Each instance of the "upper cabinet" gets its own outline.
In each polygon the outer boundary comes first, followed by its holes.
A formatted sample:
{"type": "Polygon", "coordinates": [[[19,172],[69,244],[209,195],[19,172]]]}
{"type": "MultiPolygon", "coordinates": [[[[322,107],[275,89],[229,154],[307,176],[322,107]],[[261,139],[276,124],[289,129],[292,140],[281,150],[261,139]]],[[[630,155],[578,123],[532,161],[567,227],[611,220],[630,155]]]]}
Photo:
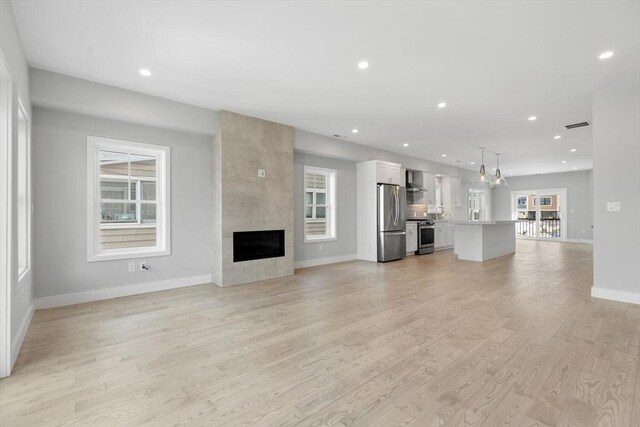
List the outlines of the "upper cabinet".
{"type": "Polygon", "coordinates": [[[423,173],[423,186],[426,191],[424,194],[424,203],[428,205],[436,205],[436,175],[428,173],[423,173]]]}
{"type": "Polygon", "coordinates": [[[392,184],[396,185],[405,186],[405,177],[402,169],[400,164],[395,163],[378,161],[377,164],[377,182],[379,183],[392,184]]]}
{"type": "Polygon", "coordinates": [[[461,179],[459,178],[446,176],[442,178],[441,184],[442,186],[442,205],[447,206],[459,207],[462,206],[462,196],[461,179]]]}

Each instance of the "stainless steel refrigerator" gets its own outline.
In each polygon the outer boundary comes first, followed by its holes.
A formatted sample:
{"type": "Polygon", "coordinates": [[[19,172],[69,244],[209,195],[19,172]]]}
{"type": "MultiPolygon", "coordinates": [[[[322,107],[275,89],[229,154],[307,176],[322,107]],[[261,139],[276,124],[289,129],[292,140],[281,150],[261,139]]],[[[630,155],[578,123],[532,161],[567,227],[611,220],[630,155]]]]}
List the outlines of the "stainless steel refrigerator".
{"type": "Polygon", "coordinates": [[[382,184],[378,184],[378,194],[377,198],[378,204],[377,222],[378,228],[378,239],[377,258],[379,262],[385,262],[404,258],[406,254],[406,232],[405,211],[406,199],[405,188],[397,185],[382,184]]]}

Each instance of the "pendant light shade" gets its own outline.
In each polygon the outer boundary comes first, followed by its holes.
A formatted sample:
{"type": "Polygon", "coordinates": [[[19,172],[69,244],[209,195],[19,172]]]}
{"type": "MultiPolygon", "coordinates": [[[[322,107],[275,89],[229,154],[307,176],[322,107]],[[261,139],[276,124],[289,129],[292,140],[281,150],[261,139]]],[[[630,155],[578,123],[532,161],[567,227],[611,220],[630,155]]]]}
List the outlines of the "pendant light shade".
{"type": "Polygon", "coordinates": [[[492,187],[507,187],[508,185],[506,178],[503,177],[501,173],[499,163],[499,159],[500,153],[496,153],[496,159],[497,163],[495,175],[493,178],[492,183],[491,182],[492,187]]]}
{"type": "Polygon", "coordinates": [[[481,148],[482,154],[482,161],[479,172],[474,178],[473,182],[474,184],[485,185],[487,186],[491,184],[491,180],[490,176],[486,174],[484,162],[484,148],[485,147],[481,148]]]}

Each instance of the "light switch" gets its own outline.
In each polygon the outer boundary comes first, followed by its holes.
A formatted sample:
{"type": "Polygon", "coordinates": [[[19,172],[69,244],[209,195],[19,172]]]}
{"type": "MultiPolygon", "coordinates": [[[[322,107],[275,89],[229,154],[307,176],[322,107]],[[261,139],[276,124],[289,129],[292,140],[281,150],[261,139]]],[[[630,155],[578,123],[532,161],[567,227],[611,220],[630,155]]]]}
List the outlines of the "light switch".
{"type": "Polygon", "coordinates": [[[264,178],[266,175],[266,171],[263,169],[258,169],[258,177],[264,178]]]}
{"type": "Polygon", "coordinates": [[[607,211],[614,212],[622,211],[621,210],[621,202],[608,202],[607,205],[607,211]]]}

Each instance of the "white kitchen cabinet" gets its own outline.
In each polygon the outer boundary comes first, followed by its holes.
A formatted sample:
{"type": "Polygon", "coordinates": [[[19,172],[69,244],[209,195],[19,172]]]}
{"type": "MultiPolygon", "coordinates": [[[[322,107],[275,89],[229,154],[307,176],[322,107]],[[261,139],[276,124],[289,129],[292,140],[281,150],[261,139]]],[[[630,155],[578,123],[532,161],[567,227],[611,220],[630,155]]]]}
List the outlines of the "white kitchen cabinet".
{"type": "Polygon", "coordinates": [[[442,204],[445,206],[449,206],[458,207],[462,206],[462,196],[461,179],[459,178],[446,176],[442,178],[441,184],[442,194],[442,204]]]}
{"type": "Polygon", "coordinates": [[[449,222],[436,222],[435,228],[434,247],[436,250],[449,248],[453,246],[454,228],[453,223],[449,222]]]}
{"type": "Polygon", "coordinates": [[[436,175],[427,173],[423,173],[423,188],[427,191],[424,193],[424,204],[431,205],[436,205],[436,175]]]}
{"type": "Polygon", "coordinates": [[[405,186],[405,181],[401,166],[398,164],[387,162],[377,161],[377,183],[384,183],[405,186]]]}
{"type": "Polygon", "coordinates": [[[417,242],[418,237],[417,233],[418,233],[417,223],[413,222],[407,222],[406,229],[406,251],[407,255],[413,255],[417,251],[418,247],[418,240],[417,242]]]}

